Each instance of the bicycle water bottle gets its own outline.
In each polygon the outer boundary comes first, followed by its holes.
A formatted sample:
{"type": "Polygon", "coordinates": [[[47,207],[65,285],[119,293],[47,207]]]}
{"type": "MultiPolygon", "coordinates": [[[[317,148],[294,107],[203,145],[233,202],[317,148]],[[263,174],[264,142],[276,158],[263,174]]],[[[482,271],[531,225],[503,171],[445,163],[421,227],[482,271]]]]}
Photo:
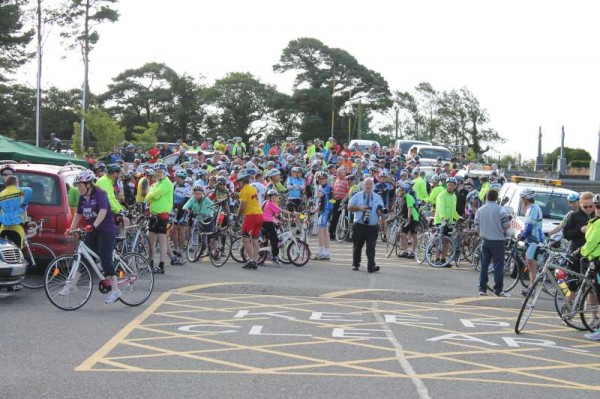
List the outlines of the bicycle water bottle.
{"type": "Polygon", "coordinates": [[[557,282],[562,291],[563,294],[567,297],[568,297],[572,294],[571,293],[566,282],[562,279],[561,279],[557,281],[557,282]]]}

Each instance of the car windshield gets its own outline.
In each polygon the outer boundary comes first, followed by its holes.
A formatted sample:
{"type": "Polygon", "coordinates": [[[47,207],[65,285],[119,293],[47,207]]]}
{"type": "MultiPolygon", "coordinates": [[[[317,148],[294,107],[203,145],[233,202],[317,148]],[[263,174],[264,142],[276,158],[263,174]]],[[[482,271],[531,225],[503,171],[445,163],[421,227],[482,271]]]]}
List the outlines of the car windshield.
{"type": "MultiPolygon", "coordinates": [[[[547,219],[562,220],[567,213],[571,211],[567,201],[567,195],[548,192],[537,192],[535,196],[535,201],[540,207],[543,214],[543,218],[547,219]]],[[[521,208],[521,217],[523,212],[521,208]]]]}
{"type": "Polygon", "coordinates": [[[49,205],[60,205],[60,192],[59,181],[57,177],[48,175],[25,172],[18,172],[17,174],[20,186],[24,187],[28,187],[32,189],[32,195],[30,201],[31,204],[49,205]]]}
{"type": "Polygon", "coordinates": [[[420,149],[419,154],[421,158],[431,159],[435,159],[439,157],[440,157],[444,160],[450,160],[451,158],[451,154],[448,150],[442,149],[435,149],[424,147],[420,149]]]}
{"type": "Polygon", "coordinates": [[[413,145],[418,144],[419,144],[418,142],[410,141],[408,142],[404,142],[400,144],[400,149],[401,149],[403,154],[409,153],[408,152],[413,145]]]}

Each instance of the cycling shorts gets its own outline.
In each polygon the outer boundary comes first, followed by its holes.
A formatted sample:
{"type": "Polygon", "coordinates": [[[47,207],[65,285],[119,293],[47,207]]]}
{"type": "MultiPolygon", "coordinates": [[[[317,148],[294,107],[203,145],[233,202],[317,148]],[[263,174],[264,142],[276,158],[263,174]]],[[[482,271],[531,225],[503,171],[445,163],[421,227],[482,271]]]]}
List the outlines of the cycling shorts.
{"type": "Polygon", "coordinates": [[[165,234],[167,233],[167,229],[168,223],[169,222],[168,218],[160,217],[156,215],[154,215],[150,218],[149,223],[149,231],[150,233],[159,234],[165,234]]]}
{"type": "Polygon", "coordinates": [[[254,239],[258,239],[260,235],[262,223],[263,223],[263,214],[255,214],[253,215],[245,215],[244,221],[242,225],[241,232],[243,237],[250,237],[254,239]]]}
{"type": "Polygon", "coordinates": [[[330,209],[326,209],[319,214],[318,227],[323,228],[327,227],[331,216],[332,211],[330,209]]]}
{"type": "Polygon", "coordinates": [[[406,226],[403,225],[402,228],[402,233],[409,234],[416,234],[417,226],[418,221],[417,223],[415,220],[411,220],[409,224],[406,226]]]}
{"type": "Polygon", "coordinates": [[[526,259],[531,260],[532,260],[536,259],[537,255],[538,244],[534,243],[529,243],[528,246],[526,253],[526,259]]]}

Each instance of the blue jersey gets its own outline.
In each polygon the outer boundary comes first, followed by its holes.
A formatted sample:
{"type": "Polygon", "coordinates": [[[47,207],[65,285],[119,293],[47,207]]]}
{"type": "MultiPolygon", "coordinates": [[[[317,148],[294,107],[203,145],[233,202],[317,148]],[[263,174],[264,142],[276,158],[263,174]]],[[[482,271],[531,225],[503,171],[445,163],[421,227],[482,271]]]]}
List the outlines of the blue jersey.
{"type": "Polygon", "coordinates": [[[175,183],[173,192],[174,196],[173,200],[174,206],[183,206],[192,195],[192,188],[190,184],[186,182],[182,185],[175,183]]]}
{"type": "Polygon", "coordinates": [[[530,206],[525,215],[525,224],[523,229],[522,236],[524,238],[529,242],[544,242],[544,237],[542,229],[543,214],[541,208],[535,203],[530,206]]]}
{"type": "Polygon", "coordinates": [[[288,199],[298,199],[302,197],[302,189],[296,188],[292,188],[295,186],[299,186],[303,188],[305,187],[305,184],[304,179],[296,177],[290,176],[292,177],[288,177],[287,182],[288,195],[288,199]]]}
{"type": "Polygon", "coordinates": [[[25,209],[32,195],[32,189],[28,187],[9,186],[0,192],[0,213],[1,223],[6,226],[10,226],[19,225],[25,221],[24,219],[25,209]]]}

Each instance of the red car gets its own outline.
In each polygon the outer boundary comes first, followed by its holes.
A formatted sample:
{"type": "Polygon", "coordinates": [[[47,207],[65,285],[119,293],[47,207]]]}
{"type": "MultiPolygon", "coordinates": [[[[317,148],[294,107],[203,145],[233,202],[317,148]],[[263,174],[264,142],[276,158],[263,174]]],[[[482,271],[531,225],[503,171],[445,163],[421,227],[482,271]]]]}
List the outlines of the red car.
{"type": "Polygon", "coordinates": [[[44,219],[43,230],[41,234],[31,238],[31,242],[40,242],[51,248],[57,256],[74,252],[76,241],[72,236],[65,236],[64,232],[71,224],[72,218],[69,206],[66,183],[72,184],[75,177],[85,167],[74,165],[60,166],[40,164],[15,164],[13,166],[19,179],[19,184],[24,187],[29,187],[33,190],[27,211],[29,217],[34,221],[44,219]]]}

